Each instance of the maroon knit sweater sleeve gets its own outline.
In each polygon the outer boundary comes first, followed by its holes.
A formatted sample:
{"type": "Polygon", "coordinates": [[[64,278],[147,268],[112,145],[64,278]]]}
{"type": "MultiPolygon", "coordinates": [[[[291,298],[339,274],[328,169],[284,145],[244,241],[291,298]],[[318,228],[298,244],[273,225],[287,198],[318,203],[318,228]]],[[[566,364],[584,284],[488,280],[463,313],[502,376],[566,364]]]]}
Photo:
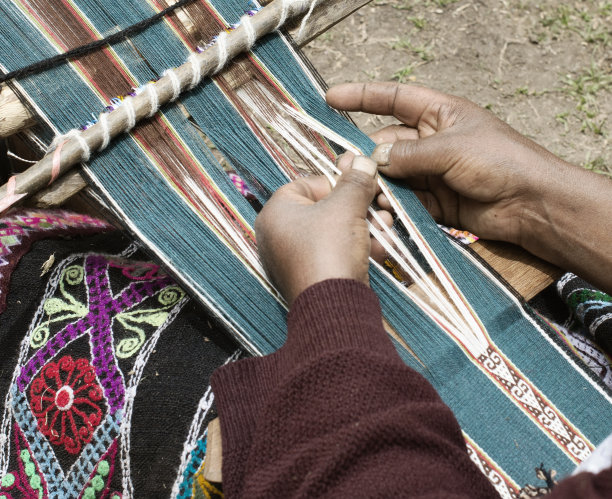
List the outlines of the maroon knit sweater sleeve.
{"type": "Polygon", "coordinates": [[[352,280],[328,280],[310,287],[297,298],[288,317],[288,335],[285,345],[272,355],[242,360],[218,369],[211,379],[220,418],[223,447],[223,486],[226,497],[411,497],[470,498],[499,497],[488,481],[468,458],[460,429],[452,413],[425,379],[401,361],[383,327],[378,299],[367,286],[352,280]]]}

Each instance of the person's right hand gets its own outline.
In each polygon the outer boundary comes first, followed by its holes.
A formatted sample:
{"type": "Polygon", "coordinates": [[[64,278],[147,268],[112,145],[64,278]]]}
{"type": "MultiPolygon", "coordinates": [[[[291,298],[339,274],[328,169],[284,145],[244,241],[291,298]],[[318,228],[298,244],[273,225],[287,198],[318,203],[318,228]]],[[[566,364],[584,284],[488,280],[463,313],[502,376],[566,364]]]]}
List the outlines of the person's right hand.
{"type": "MultiPolygon", "coordinates": [[[[404,124],[390,126],[371,136],[378,145],[372,157],[380,162],[380,173],[392,177],[405,179],[428,210],[436,220],[451,226],[472,231],[480,237],[521,243],[524,223],[531,213],[537,211],[541,188],[554,171],[567,165],[543,148],[520,134],[489,112],[466,100],[421,87],[389,83],[368,83],[364,84],[345,84],[334,87],[327,92],[327,101],[334,108],[349,111],[357,111],[394,116],[404,124]]],[[[382,208],[389,209],[388,201],[383,197],[378,200],[382,208]]]]}
{"type": "MultiPolygon", "coordinates": [[[[405,179],[435,219],[457,228],[469,230],[481,237],[512,242],[564,269],[572,271],[608,292],[612,292],[612,233],[609,222],[612,211],[612,183],[609,179],[565,162],[516,131],[490,113],[467,100],[424,88],[393,83],[341,84],[327,91],[327,100],[330,105],[341,110],[393,115],[404,124],[391,126],[376,133],[373,138],[378,145],[372,157],[384,165],[378,169],[386,176],[405,179]]],[[[379,198],[381,208],[389,210],[388,201],[379,198]]]]}

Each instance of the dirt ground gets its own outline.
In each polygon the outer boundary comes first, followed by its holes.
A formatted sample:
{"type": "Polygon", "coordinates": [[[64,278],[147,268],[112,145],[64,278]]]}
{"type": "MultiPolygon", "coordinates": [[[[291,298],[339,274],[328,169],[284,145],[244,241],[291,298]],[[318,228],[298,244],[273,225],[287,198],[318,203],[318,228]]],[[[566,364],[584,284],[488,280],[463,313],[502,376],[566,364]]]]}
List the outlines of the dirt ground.
{"type": "MultiPolygon", "coordinates": [[[[612,1],[587,0],[578,2],[503,0],[374,0],[307,46],[305,52],[330,85],[351,81],[401,81],[419,84],[466,97],[487,108],[520,131],[567,160],[593,170],[612,173],[612,1]]],[[[362,129],[371,132],[394,120],[355,114],[355,119],[362,129]]]]}

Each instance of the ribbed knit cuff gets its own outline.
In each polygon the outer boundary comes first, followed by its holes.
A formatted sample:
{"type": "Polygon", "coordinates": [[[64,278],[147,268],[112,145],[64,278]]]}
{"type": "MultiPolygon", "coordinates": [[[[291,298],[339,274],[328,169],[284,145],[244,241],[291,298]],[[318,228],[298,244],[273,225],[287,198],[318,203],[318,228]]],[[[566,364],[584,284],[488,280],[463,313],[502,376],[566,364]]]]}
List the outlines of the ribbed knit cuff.
{"type": "Polygon", "coordinates": [[[318,283],[305,290],[295,301],[288,317],[288,337],[284,346],[271,355],[246,359],[224,366],[216,370],[210,382],[217,399],[217,405],[221,420],[224,452],[239,454],[249,446],[259,411],[266,402],[268,396],[285,378],[290,376],[292,370],[299,369],[319,356],[342,349],[360,349],[378,353],[400,361],[393,345],[383,328],[381,312],[377,296],[369,287],[357,281],[345,279],[334,279],[318,283]]]}
{"type": "Polygon", "coordinates": [[[213,375],[213,388],[216,394],[238,400],[252,409],[263,401],[266,393],[274,389],[280,378],[287,375],[292,368],[300,367],[318,356],[341,349],[362,349],[399,359],[392,343],[383,327],[380,305],[377,296],[369,287],[357,281],[348,279],[330,279],[313,285],[298,296],[288,316],[288,335],[285,345],[271,355],[246,359],[219,368],[213,375]]]}
{"type": "Polygon", "coordinates": [[[285,356],[294,357],[297,362],[303,362],[323,353],[339,349],[354,348],[387,354],[396,355],[394,347],[383,327],[381,311],[378,298],[369,287],[358,281],[346,279],[330,279],[313,285],[300,294],[294,303],[288,317],[288,338],[282,349],[285,356]]]}

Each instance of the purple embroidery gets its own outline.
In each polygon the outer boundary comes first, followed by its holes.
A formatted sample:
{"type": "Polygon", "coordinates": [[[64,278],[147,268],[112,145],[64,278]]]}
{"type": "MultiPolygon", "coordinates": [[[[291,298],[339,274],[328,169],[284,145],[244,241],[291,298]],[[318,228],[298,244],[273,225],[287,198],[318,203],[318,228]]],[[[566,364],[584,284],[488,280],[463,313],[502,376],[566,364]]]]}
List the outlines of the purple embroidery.
{"type": "Polygon", "coordinates": [[[31,380],[50,359],[69,342],[88,332],[92,350],[92,362],[110,408],[111,415],[124,406],[125,387],[121,372],[118,367],[114,351],[111,325],[115,316],[137,305],[173,282],[168,276],[157,277],[150,281],[140,281],[131,283],[117,298],[113,298],[107,274],[109,263],[105,258],[99,255],[93,255],[86,258],[85,265],[86,282],[88,290],[89,310],[87,315],[68,325],[54,335],[23,367],[17,381],[18,388],[22,393],[31,380]]]}

